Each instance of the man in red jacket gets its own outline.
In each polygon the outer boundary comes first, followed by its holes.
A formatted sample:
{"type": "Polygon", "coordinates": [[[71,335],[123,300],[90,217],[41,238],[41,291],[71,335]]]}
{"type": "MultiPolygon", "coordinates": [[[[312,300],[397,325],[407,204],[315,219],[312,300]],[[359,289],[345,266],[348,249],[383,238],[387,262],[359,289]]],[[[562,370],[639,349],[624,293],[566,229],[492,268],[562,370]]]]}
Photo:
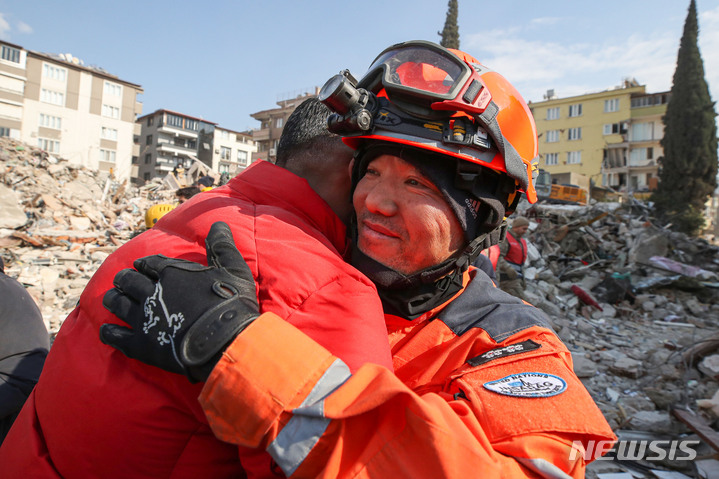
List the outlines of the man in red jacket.
{"type": "Polygon", "coordinates": [[[511,228],[508,231],[504,241],[498,246],[499,252],[498,269],[500,273],[500,287],[505,291],[521,299],[525,299],[523,293],[526,286],[524,275],[524,264],[527,258],[527,245],[526,241],[523,237],[527,232],[529,225],[529,221],[524,216],[518,216],[512,220],[511,228]]]}
{"type": "MultiPolygon", "coordinates": [[[[249,477],[272,475],[269,455],[261,450],[238,451],[237,447],[216,439],[197,400],[203,384],[190,384],[181,376],[144,365],[97,341],[101,325],[117,319],[102,306],[103,296],[120,270],[131,267],[136,259],[157,253],[204,262],[206,257],[205,240],[212,223],[221,220],[227,223],[236,243],[259,280],[258,299],[263,310],[275,312],[342,359],[352,372],[369,362],[388,368],[392,366],[380,301],[371,282],[345,262],[344,255],[348,250],[344,220],[351,210],[346,191],[339,201],[332,184],[322,188],[327,173],[320,164],[345,179],[352,152],[325,127],[329,111],[315,99],[303,103],[287,122],[278,150],[278,165],[259,161],[225,185],[194,197],[160,219],[154,227],[121,247],[106,260],[85,289],[76,308],[65,321],[49,354],[42,376],[0,450],[0,467],[2,478],[50,477],[157,478],[243,477],[245,469],[249,477]]],[[[191,283],[182,294],[200,308],[201,291],[191,283]]],[[[159,306],[177,291],[167,290],[155,296],[159,306]]]]}
{"type": "Polygon", "coordinates": [[[105,304],[132,327],[105,325],[114,335],[102,335],[105,342],[146,363],[181,372],[193,380],[208,378],[200,399],[214,432],[225,441],[267,450],[287,477],[393,477],[582,478],[586,462],[597,457],[584,449],[598,442],[609,446],[615,436],[573,370],[570,353],[550,327],[543,312],[495,288],[485,273],[469,266],[481,250],[501,239],[503,217],[514,209],[522,191],[531,203],[537,200],[532,181],[532,161],[537,153],[536,132],[530,109],[509,82],[468,55],[427,42],[417,41],[394,45],[381,53],[359,84],[348,73],[327,83],[319,97],[339,113],[329,123],[356,151],[352,172],[354,209],[352,263],[376,283],[383,305],[395,372],[368,363],[352,374],[341,360],[281,318],[257,306],[254,295],[255,269],[244,264],[225,225],[215,224],[207,240],[210,269],[181,260],[157,256],[146,258],[117,277],[116,288],[107,293],[105,304]],[[204,291],[204,308],[193,308],[178,294],[164,309],[184,317],[179,325],[154,305],[157,290],[187,290],[187,283],[204,291]],[[173,342],[159,343],[156,338],[168,336],[173,342]]]}

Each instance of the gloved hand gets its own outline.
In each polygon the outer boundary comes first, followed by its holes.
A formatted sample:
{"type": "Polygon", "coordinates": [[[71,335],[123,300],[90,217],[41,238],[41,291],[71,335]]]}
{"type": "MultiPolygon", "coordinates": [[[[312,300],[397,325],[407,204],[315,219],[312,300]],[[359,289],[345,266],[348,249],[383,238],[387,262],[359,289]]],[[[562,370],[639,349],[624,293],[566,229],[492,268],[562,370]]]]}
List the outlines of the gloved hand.
{"type": "Polygon", "coordinates": [[[205,381],[230,342],[259,315],[254,280],[249,268],[236,247],[229,227],[224,222],[216,222],[212,226],[206,239],[208,266],[184,260],[155,255],[139,259],[134,262],[135,269],[125,269],[117,273],[113,282],[115,287],[105,294],[102,305],[133,328],[113,324],[102,324],[100,331],[100,341],[119,350],[129,357],[174,373],[185,374],[192,382],[205,381]]]}

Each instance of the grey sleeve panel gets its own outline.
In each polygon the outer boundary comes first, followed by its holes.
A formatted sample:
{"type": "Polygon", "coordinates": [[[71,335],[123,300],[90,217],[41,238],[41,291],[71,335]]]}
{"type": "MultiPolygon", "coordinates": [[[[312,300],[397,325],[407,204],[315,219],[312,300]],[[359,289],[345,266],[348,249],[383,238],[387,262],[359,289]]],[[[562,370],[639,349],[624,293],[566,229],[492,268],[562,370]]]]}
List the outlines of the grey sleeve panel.
{"type": "Polygon", "coordinates": [[[438,319],[444,322],[458,337],[473,328],[483,329],[495,342],[500,343],[518,332],[534,326],[539,326],[552,330],[549,318],[539,309],[524,303],[519,299],[495,287],[485,275],[476,275],[462,294],[448,305],[439,315],[438,319]]]}

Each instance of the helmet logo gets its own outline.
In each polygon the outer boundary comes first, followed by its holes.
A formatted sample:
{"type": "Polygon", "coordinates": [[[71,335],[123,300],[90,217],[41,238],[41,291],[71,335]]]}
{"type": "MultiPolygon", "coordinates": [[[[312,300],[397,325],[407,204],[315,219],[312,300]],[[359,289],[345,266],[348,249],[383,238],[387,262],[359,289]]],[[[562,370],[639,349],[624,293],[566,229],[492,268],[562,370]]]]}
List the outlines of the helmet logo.
{"type": "Polygon", "coordinates": [[[480,201],[468,198],[467,199],[466,197],[465,202],[468,207],[470,212],[475,219],[477,218],[477,213],[481,204],[480,201]]]}
{"type": "Polygon", "coordinates": [[[375,118],[375,123],[379,125],[390,126],[394,126],[398,125],[402,122],[401,118],[397,115],[393,113],[386,110],[382,109],[377,114],[375,118]]]}
{"type": "Polygon", "coordinates": [[[443,131],[443,127],[442,124],[434,123],[425,123],[424,122],[423,127],[430,130],[436,131],[441,133],[443,131]]]}

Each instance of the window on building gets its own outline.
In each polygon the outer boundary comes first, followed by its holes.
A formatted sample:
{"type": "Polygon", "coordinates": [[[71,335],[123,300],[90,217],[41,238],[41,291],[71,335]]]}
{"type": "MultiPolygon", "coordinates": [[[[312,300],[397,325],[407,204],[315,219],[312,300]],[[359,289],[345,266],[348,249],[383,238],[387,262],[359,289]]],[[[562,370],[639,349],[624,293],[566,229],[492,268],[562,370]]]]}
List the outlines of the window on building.
{"type": "Polygon", "coordinates": [[[619,101],[618,97],[613,99],[609,99],[604,101],[604,112],[606,113],[615,112],[619,110],[619,101]]]}
{"type": "Polygon", "coordinates": [[[247,165],[248,158],[248,154],[247,152],[242,150],[238,150],[237,155],[237,160],[240,165],[245,166],[247,165]]]}
{"type": "Polygon", "coordinates": [[[146,138],[146,145],[152,145],[153,143],[153,135],[147,135],[146,138]]]}
{"type": "Polygon", "coordinates": [[[20,50],[6,45],[2,45],[0,49],[0,58],[7,61],[15,63],[20,63],[20,50]]]}
{"type": "Polygon", "coordinates": [[[118,130],[113,128],[101,127],[101,138],[109,140],[117,141],[118,135],[118,130]]]}
{"type": "Polygon", "coordinates": [[[558,163],[558,153],[548,153],[546,154],[545,155],[545,161],[546,165],[557,165],[558,163]]]}
{"type": "Polygon", "coordinates": [[[567,152],[567,164],[581,164],[581,151],[570,151],[572,152],[567,152]]]}
{"type": "Polygon", "coordinates": [[[56,140],[49,139],[43,138],[38,138],[38,147],[48,152],[53,153],[58,153],[60,149],[60,142],[56,140]]]}
{"type": "Polygon", "coordinates": [[[550,130],[546,132],[546,142],[549,143],[558,142],[560,137],[559,132],[560,134],[559,130],[550,130]]]}
{"type": "Polygon", "coordinates": [[[189,119],[185,119],[185,128],[190,130],[197,131],[199,130],[199,122],[195,120],[189,119]]]}
{"type": "Polygon", "coordinates": [[[191,149],[196,150],[197,148],[197,140],[195,139],[188,139],[187,144],[186,142],[186,147],[191,149]]]}
{"type": "Polygon", "coordinates": [[[559,119],[560,115],[560,109],[559,107],[555,107],[553,108],[548,108],[547,110],[547,114],[546,119],[549,120],[554,120],[559,119]]]}
{"type": "Polygon", "coordinates": [[[5,127],[0,127],[0,137],[9,137],[10,135],[10,129],[5,127]]]}
{"type": "Polygon", "coordinates": [[[105,80],[104,85],[104,94],[110,96],[118,97],[122,97],[122,86],[105,80]]]}
{"type": "Polygon", "coordinates": [[[635,97],[631,99],[631,108],[639,108],[648,107],[665,103],[666,101],[665,95],[658,95],[654,96],[649,96],[635,97]]]}
{"type": "Polygon", "coordinates": [[[149,181],[151,176],[150,172],[145,172],[143,175],[144,182],[145,181],[149,181]]]}
{"type": "Polygon", "coordinates": [[[612,124],[603,124],[603,135],[619,134],[623,134],[627,132],[627,123],[616,123],[612,124]]]}
{"type": "Polygon", "coordinates": [[[283,126],[283,117],[282,119],[281,117],[276,119],[276,128],[282,128],[283,126]]]}
{"type": "Polygon", "coordinates": [[[220,148],[220,155],[221,159],[226,160],[231,160],[231,148],[225,147],[224,146],[220,148]]]}
{"type": "Polygon", "coordinates": [[[228,173],[229,175],[230,169],[230,165],[226,163],[220,163],[219,166],[219,173],[223,174],[224,173],[228,173]]]}
{"type": "Polygon", "coordinates": [[[48,78],[62,82],[66,82],[67,76],[67,69],[51,64],[45,63],[43,65],[43,77],[48,78]]]}
{"type": "Polygon", "coordinates": [[[119,119],[120,117],[120,108],[116,107],[110,105],[104,104],[102,106],[102,116],[115,119],[119,119]]]}
{"type": "Polygon", "coordinates": [[[152,155],[150,154],[146,154],[144,159],[144,163],[146,164],[150,164],[151,162],[152,155]]]}
{"type": "Polygon", "coordinates": [[[569,105],[569,112],[568,116],[571,117],[577,117],[582,115],[582,103],[578,104],[569,105]]]}
{"type": "Polygon", "coordinates": [[[581,127],[577,127],[573,128],[569,128],[568,133],[568,140],[581,140],[581,131],[582,131],[581,127]]]}
{"type": "Polygon", "coordinates": [[[112,150],[102,149],[100,149],[100,161],[112,163],[115,163],[116,155],[116,151],[112,150]]]}
{"type": "Polygon", "coordinates": [[[179,116],[170,114],[167,114],[167,123],[168,125],[180,128],[184,127],[183,126],[183,118],[179,116]]]}
{"type": "Polygon", "coordinates": [[[63,92],[59,92],[52,90],[45,89],[41,89],[40,101],[46,103],[62,106],[64,106],[64,100],[65,96],[63,92]]]}
{"type": "Polygon", "coordinates": [[[135,165],[139,163],[139,158],[136,156],[132,156],[132,164],[136,164],[135,165]]]}
{"type": "Polygon", "coordinates": [[[39,126],[47,128],[55,129],[60,130],[62,122],[61,117],[45,114],[41,113],[39,117],[39,126]]]}
{"type": "Polygon", "coordinates": [[[633,123],[631,126],[630,141],[639,141],[654,140],[654,122],[647,122],[645,123],[633,123]]]}
{"type": "Polygon", "coordinates": [[[154,122],[154,116],[153,118],[152,116],[147,118],[147,126],[152,126],[154,122]]]}

